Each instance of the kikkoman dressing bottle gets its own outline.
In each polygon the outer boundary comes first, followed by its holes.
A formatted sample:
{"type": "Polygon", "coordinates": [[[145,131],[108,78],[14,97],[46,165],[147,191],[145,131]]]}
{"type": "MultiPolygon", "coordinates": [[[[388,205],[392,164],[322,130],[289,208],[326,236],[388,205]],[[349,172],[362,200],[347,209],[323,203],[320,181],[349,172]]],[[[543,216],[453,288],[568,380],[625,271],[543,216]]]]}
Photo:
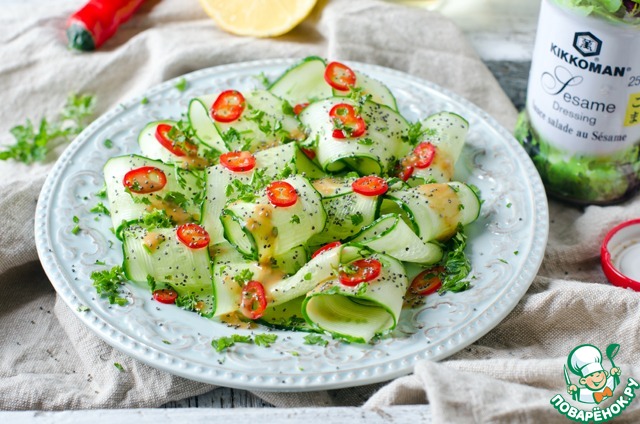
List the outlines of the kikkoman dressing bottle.
{"type": "Polygon", "coordinates": [[[537,33],[528,86],[526,109],[520,116],[515,135],[532,158],[550,195],[578,204],[608,204],[623,200],[633,194],[640,185],[640,0],[542,0],[537,33]]]}

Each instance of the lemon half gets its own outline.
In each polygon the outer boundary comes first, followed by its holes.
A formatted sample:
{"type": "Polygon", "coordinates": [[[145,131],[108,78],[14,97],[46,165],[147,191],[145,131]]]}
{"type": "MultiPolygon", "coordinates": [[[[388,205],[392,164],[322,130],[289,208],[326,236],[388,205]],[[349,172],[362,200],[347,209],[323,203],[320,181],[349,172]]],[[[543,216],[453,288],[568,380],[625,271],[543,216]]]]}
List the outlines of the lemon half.
{"type": "Polygon", "coordinates": [[[272,37],[284,34],[292,29],[309,15],[317,0],[200,0],[205,11],[217,24],[221,29],[237,35],[260,37],[272,37]]]}

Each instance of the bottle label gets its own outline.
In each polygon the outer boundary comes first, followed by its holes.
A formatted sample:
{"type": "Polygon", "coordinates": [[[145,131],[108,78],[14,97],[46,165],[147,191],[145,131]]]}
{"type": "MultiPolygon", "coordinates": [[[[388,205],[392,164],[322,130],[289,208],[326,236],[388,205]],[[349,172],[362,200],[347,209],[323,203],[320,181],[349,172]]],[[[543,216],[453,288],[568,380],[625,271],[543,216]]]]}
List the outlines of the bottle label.
{"type": "Polygon", "coordinates": [[[640,31],[634,27],[611,23],[600,19],[576,15],[553,4],[548,0],[542,0],[541,10],[528,86],[527,109],[531,124],[539,139],[567,153],[595,156],[607,155],[628,149],[640,141],[640,54],[637,54],[640,31]]]}

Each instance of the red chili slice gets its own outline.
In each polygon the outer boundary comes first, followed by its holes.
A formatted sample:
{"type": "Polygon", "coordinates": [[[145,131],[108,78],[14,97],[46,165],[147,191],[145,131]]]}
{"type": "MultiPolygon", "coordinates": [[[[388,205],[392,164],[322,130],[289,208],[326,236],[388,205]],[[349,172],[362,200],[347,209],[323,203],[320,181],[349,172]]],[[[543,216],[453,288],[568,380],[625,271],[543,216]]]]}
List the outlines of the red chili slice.
{"type": "Polygon", "coordinates": [[[410,286],[411,293],[415,295],[426,296],[435,292],[442,286],[441,274],[444,270],[444,268],[440,266],[432,268],[423,271],[414,278],[410,286]]]}
{"type": "Polygon", "coordinates": [[[273,205],[281,207],[286,207],[294,205],[297,201],[298,197],[297,193],[294,187],[290,184],[284,181],[275,181],[270,184],[266,189],[266,193],[269,200],[273,205]]]}
{"type": "Polygon", "coordinates": [[[194,223],[188,223],[181,225],[177,228],[176,233],[179,240],[181,242],[191,249],[200,249],[208,246],[210,241],[210,236],[204,228],[194,223]]]}
{"type": "Polygon", "coordinates": [[[310,104],[307,102],[303,103],[301,103],[294,106],[293,111],[295,115],[298,115],[310,104]]]}
{"type": "Polygon", "coordinates": [[[262,317],[267,306],[267,302],[264,287],[260,282],[252,280],[246,283],[242,290],[240,310],[244,316],[253,320],[262,317]]]}
{"type": "Polygon", "coordinates": [[[174,304],[179,294],[173,289],[164,289],[158,289],[153,291],[152,295],[155,300],[161,303],[168,304],[174,304]]]}
{"type": "Polygon", "coordinates": [[[155,192],[160,190],[165,187],[167,180],[165,173],[161,169],[150,166],[145,166],[130,171],[126,173],[123,179],[123,185],[130,191],[134,193],[143,194],[155,192]]]}
{"type": "Polygon", "coordinates": [[[225,123],[234,121],[240,117],[245,107],[245,100],[242,94],[236,90],[226,90],[221,93],[214,102],[211,108],[211,116],[216,121],[225,123]]]}
{"type": "Polygon", "coordinates": [[[377,176],[374,175],[362,177],[358,179],[352,183],[352,189],[357,193],[367,196],[377,196],[382,195],[387,192],[388,188],[388,183],[383,179],[377,176]]]}
{"type": "Polygon", "coordinates": [[[330,243],[329,243],[321,247],[313,253],[311,257],[312,259],[321,254],[325,252],[333,249],[341,245],[341,241],[335,241],[330,243]]]}
{"type": "Polygon", "coordinates": [[[426,168],[431,165],[435,156],[436,152],[436,147],[432,143],[428,142],[422,142],[415,148],[413,154],[415,157],[414,166],[421,169],[426,168]]]}
{"type": "Polygon", "coordinates": [[[197,154],[197,146],[189,142],[186,142],[181,145],[177,143],[169,138],[168,134],[173,127],[167,124],[159,124],[156,129],[155,136],[159,143],[173,154],[177,156],[182,157],[187,155],[191,156],[197,154]]]}
{"type": "Polygon", "coordinates": [[[301,148],[301,150],[308,158],[312,160],[316,157],[316,153],[313,149],[305,148],[301,148]]]}
{"type": "Polygon", "coordinates": [[[399,175],[402,180],[406,182],[412,176],[414,171],[414,167],[410,165],[405,165],[407,166],[401,166],[400,169],[399,175]]]}
{"type": "Polygon", "coordinates": [[[355,286],[360,283],[372,281],[380,275],[382,266],[379,260],[372,258],[368,258],[366,259],[361,259],[353,262],[342,269],[339,275],[339,279],[342,284],[348,286],[355,286]]]}
{"type": "Polygon", "coordinates": [[[256,166],[256,159],[250,152],[246,151],[236,151],[224,153],[220,157],[220,162],[223,166],[231,171],[236,172],[244,172],[249,171],[256,166]]]}
{"type": "Polygon", "coordinates": [[[333,132],[333,137],[341,139],[349,137],[358,137],[363,135],[366,130],[366,125],[362,117],[357,115],[354,108],[350,104],[344,103],[340,103],[333,106],[328,115],[333,119],[335,124],[342,128],[335,128],[333,132]]]}
{"type": "Polygon", "coordinates": [[[325,81],[332,87],[338,90],[345,91],[356,85],[356,74],[351,68],[339,62],[330,62],[325,69],[324,77],[325,81]]]}

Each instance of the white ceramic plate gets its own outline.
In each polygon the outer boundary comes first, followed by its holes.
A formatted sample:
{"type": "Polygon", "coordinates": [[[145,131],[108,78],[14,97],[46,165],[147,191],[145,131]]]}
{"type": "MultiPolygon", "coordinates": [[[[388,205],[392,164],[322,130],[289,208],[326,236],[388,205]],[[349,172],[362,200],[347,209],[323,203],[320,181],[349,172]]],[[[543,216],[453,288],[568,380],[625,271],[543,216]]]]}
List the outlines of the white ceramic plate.
{"type": "Polygon", "coordinates": [[[411,122],[443,109],[465,116],[472,128],[457,169],[460,178],[480,188],[484,202],[479,220],[468,227],[469,243],[468,250],[473,266],[473,288],[460,294],[431,295],[423,307],[404,311],[394,335],[373,345],[346,344],[331,340],[326,348],[303,344],[304,333],[277,331],[278,341],[270,348],[238,344],[222,354],[215,352],[210,343],[213,338],[241,332],[170,305],[162,305],[150,299],[149,292],[129,284],[125,286],[131,301],[125,306],[109,305],[107,300],[97,297],[89,276],[92,271],[106,268],[95,263],[104,260],[109,268],[122,262],[121,245],[111,233],[109,217],[96,218],[89,210],[100,200],[94,195],[103,186],[102,167],[108,157],[138,151],[137,134],[149,120],[179,119],[192,97],[229,88],[242,90],[261,86],[256,76],[263,73],[272,79],[292,64],[292,60],[270,60],[214,67],[186,75],[187,91],[181,92],[175,88],[176,80],[166,82],[146,92],[149,103],[142,106],[140,98],[132,99],[98,118],[67,148],[48,177],[39,199],[36,215],[36,240],[39,256],[46,272],[59,295],[88,327],[112,346],[151,366],[191,379],[218,385],[255,390],[284,391],[304,391],[363,385],[387,380],[410,373],[416,361],[442,359],[469,345],[494,327],[511,311],[527,290],[541,263],[548,233],[548,208],[543,186],[529,158],[509,133],[485,113],[467,101],[429,82],[386,68],[358,63],[349,63],[354,67],[387,84],[395,94],[401,111],[411,122]],[[73,236],[73,216],[79,216],[82,232],[73,236]],[[104,139],[112,140],[113,148],[105,147],[104,139]],[[81,304],[90,308],[87,312],[77,311],[81,304]]]}

